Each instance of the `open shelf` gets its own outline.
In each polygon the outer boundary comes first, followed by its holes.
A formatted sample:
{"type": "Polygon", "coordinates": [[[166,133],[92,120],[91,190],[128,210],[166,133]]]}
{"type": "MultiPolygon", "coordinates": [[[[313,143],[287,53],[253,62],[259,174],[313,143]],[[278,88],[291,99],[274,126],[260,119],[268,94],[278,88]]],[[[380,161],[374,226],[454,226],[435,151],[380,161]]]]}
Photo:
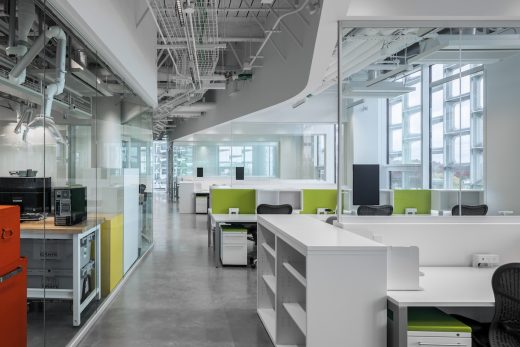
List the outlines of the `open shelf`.
{"type": "Polygon", "coordinates": [[[258,314],[272,340],[275,341],[276,333],[276,314],[274,309],[264,308],[260,309],[258,309],[258,314]]]}
{"type": "Polygon", "coordinates": [[[274,293],[276,293],[276,279],[274,275],[263,275],[263,278],[269,289],[274,293]]]}
{"type": "Polygon", "coordinates": [[[306,287],[307,283],[307,282],[304,276],[300,274],[301,273],[288,262],[284,262],[283,265],[286,270],[303,286],[306,287]]]}
{"type": "Polygon", "coordinates": [[[283,306],[294,321],[303,334],[306,335],[306,330],[307,318],[305,310],[297,303],[284,303],[283,306]]]}
{"type": "Polygon", "coordinates": [[[265,241],[264,243],[262,243],[263,248],[274,258],[276,257],[275,250],[269,246],[265,241]]]}

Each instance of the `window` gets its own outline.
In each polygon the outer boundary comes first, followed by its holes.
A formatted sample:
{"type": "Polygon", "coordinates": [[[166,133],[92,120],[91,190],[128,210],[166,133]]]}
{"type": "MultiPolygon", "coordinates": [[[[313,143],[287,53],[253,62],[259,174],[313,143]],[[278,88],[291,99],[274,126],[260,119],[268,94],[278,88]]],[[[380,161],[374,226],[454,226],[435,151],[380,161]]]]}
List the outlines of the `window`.
{"type": "Polygon", "coordinates": [[[388,157],[390,188],[418,188],[422,187],[422,172],[421,168],[422,158],[422,90],[421,86],[422,80],[422,72],[418,71],[396,81],[401,82],[407,87],[412,88],[411,92],[388,100],[388,157]]]}
{"type": "Polygon", "coordinates": [[[484,85],[483,66],[465,64],[462,68],[457,65],[431,65],[430,72],[431,113],[430,111],[431,137],[430,149],[431,153],[431,166],[432,188],[445,189],[483,189],[483,126],[484,100],[483,93],[484,85]]]}
{"type": "Polygon", "coordinates": [[[421,98],[421,72],[416,72],[397,81],[404,83],[405,86],[413,88],[413,91],[394,98],[389,100],[389,122],[388,120],[389,147],[388,164],[421,164],[421,158],[422,115],[421,108],[422,103],[421,98]]]}
{"type": "Polygon", "coordinates": [[[244,171],[245,176],[262,177],[278,177],[278,143],[274,142],[264,142],[240,144],[224,144],[205,142],[197,143],[176,143],[173,147],[173,165],[174,175],[179,176],[194,176],[194,167],[204,167],[204,176],[225,176],[230,177],[235,175],[235,167],[245,167],[244,171]]]}
{"type": "Polygon", "coordinates": [[[218,146],[219,150],[218,172],[220,176],[228,176],[234,174],[234,167],[244,167],[244,172],[245,176],[267,177],[276,177],[275,165],[275,161],[277,161],[277,151],[278,145],[274,143],[268,143],[266,144],[252,144],[228,146],[229,145],[218,146]]]}

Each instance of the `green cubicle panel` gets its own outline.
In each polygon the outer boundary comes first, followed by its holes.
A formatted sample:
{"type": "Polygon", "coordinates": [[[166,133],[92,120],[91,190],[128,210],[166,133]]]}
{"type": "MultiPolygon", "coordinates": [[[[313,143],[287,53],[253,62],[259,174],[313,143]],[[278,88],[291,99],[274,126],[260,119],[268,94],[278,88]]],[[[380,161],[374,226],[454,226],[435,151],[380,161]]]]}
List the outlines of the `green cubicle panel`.
{"type": "Polygon", "coordinates": [[[327,208],[333,211],[336,209],[337,201],[337,191],[328,189],[303,189],[303,209],[300,214],[317,214],[317,208],[327,208]]]}
{"type": "Polygon", "coordinates": [[[436,308],[416,307],[412,307],[408,309],[408,331],[418,331],[441,332],[469,333],[473,332],[471,328],[453,317],[443,312],[436,308]]]}
{"type": "Polygon", "coordinates": [[[394,190],[394,214],[405,214],[405,208],[417,208],[417,214],[431,214],[431,190],[394,190]]]}
{"type": "Polygon", "coordinates": [[[226,214],[229,212],[229,208],[239,208],[239,214],[256,214],[256,193],[254,189],[213,189],[211,192],[211,206],[213,214],[226,214]]]}

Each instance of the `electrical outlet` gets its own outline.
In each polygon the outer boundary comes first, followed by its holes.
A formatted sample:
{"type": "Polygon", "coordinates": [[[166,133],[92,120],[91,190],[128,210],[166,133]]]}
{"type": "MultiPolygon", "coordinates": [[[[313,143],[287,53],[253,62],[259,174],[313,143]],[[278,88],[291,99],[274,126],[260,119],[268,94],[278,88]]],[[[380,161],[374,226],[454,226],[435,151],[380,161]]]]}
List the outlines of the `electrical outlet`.
{"type": "Polygon", "coordinates": [[[494,254],[473,254],[472,260],[472,266],[478,268],[490,268],[498,266],[500,261],[498,255],[494,254]]]}
{"type": "Polygon", "coordinates": [[[228,212],[230,215],[234,215],[234,214],[238,215],[239,213],[239,208],[229,208],[228,212]]]}

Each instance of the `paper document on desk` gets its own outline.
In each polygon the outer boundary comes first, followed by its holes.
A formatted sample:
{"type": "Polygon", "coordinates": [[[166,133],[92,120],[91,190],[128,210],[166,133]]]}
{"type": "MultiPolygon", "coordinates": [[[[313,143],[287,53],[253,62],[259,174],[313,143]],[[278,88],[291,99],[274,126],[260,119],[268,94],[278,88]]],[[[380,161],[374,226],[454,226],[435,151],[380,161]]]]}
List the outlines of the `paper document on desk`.
{"type": "Polygon", "coordinates": [[[419,250],[417,246],[411,246],[409,247],[388,247],[387,270],[387,290],[421,290],[419,283],[419,279],[420,275],[419,270],[419,250]]]}

